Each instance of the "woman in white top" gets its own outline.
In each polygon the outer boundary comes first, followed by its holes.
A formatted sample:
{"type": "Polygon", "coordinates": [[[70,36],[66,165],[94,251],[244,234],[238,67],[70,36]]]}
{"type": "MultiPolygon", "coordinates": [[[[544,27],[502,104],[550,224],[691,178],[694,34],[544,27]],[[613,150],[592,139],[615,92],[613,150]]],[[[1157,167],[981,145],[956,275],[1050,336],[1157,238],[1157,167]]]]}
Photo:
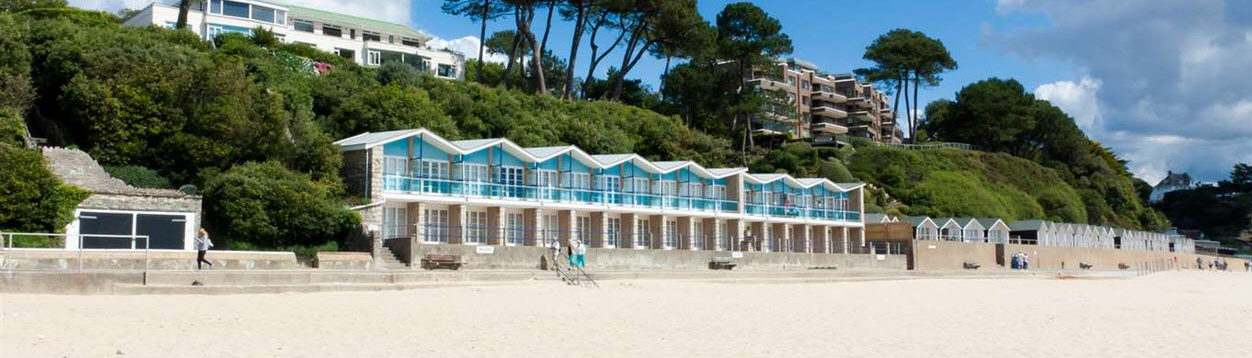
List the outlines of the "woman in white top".
{"type": "Polygon", "coordinates": [[[197,252],[197,270],[201,269],[203,264],[208,264],[212,269],[213,263],[205,259],[206,252],[210,247],[214,246],[206,230],[202,228],[200,228],[195,238],[194,245],[197,252]]]}

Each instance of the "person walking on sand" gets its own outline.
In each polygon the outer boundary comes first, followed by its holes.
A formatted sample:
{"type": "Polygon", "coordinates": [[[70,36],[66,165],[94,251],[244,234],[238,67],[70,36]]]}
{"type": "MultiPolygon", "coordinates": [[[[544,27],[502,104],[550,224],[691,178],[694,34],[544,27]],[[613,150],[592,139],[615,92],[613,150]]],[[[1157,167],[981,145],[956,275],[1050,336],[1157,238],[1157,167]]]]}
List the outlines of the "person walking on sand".
{"type": "Polygon", "coordinates": [[[551,240],[548,246],[550,248],[552,255],[551,254],[553,267],[552,268],[553,270],[557,269],[555,267],[556,261],[560,255],[560,245],[559,240],[551,240]]]}
{"type": "Polygon", "coordinates": [[[1252,272],[1252,262],[1244,261],[1245,269],[1245,271],[1252,272]]]}
{"type": "Polygon", "coordinates": [[[576,246],[577,240],[571,240],[570,244],[566,248],[566,255],[567,261],[570,266],[574,266],[575,260],[574,247],[576,246]]]}
{"type": "Polygon", "coordinates": [[[582,241],[578,241],[576,245],[576,251],[575,258],[577,267],[581,268],[585,267],[586,246],[582,241]]]}
{"type": "Polygon", "coordinates": [[[1201,257],[1196,257],[1197,270],[1202,270],[1204,269],[1203,265],[1203,261],[1201,257]]]}
{"type": "Polygon", "coordinates": [[[197,252],[197,270],[202,270],[202,264],[208,264],[211,269],[214,265],[205,258],[208,249],[214,246],[206,230],[201,227],[198,231],[194,240],[194,246],[197,252]]]}
{"type": "Polygon", "coordinates": [[[1022,269],[1024,270],[1028,270],[1029,262],[1029,255],[1023,252],[1022,257],[1022,269]]]}

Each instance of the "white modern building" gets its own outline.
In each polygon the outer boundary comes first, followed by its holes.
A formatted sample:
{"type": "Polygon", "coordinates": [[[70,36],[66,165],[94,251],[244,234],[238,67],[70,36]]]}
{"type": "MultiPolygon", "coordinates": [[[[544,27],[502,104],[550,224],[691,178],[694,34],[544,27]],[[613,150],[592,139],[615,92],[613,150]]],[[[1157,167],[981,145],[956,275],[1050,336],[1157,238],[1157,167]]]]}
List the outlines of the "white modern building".
{"type": "MultiPolygon", "coordinates": [[[[457,79],[463,76],[464,56],[447,50],[436,50],[427,46],[431,37],[404,25],[269,1],[241,0],[209,0],[196,2],[188,14],[188,28],[207,41],[222,33],[231,32],[249,34],[254,28],[261,27],[274,32],[283,43],[305,44],[324,51],[333,53],[365,66],[378,66],[390,62],[402,62],[442,78],[457,79]],[[203,11],[207,3],[208,11],[203,11]]],[[[154,2],[124,22],[125,26],[154,26],[174,28],[178,17],[178,7],[174,4],[154,2]]]]}
{"type": "Polygon", "coordinates": [[[344,156],[344,180],[349,192],[371,202],[358,208],[366,227],[381,234],[383,240],[411,238],[426,244],[545,246],[553,240],[586,242],[593,248],[820,253],[847,253],[852,246],[864,246],[862,183],[835,183],[823,178],[794,178],[785,174],[750,174],[743,168],[705,168],[691,161],[650,161],[636,154],[591,155],[574,146],[523,148],[504,138],[449,141],[424,128],[362,134],[337,141],[344,156]]]}

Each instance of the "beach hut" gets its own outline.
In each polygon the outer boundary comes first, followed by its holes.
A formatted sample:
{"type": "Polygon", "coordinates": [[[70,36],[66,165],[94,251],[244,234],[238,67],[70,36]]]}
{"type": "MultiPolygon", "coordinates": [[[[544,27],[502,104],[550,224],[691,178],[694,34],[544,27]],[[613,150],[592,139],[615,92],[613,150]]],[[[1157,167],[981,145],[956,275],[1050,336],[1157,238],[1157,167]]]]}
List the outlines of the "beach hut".
{"type": "Polygon", "coordinates": [[[924,216],[905,216],[900,218],[900,222],[908,222],[913,227],[914,233],[914,238],[920,240],[939,240],[939,228],[931,218],[924,216]]]}
{"type": "Polygon", "coordinates": [[[985,227],[975,218],[955,218],[954,220],[961,228],[963,242],[982,243],[986,242],[985,227]]]}
{"type": "Polygon", "coordinates": [[[1054,228],[1049,222],[1042,220],[1024,220],[1022,221],[1016,221],[1009,225],[1010,231],[1010,236],[1020,240],[1035,241],[1040,245],[1050,245],[1054,243],[1054,228]]]}
{"type": "Polygon", "coordinates": [[[864,215],[864,220],[865,224],[884,223],[889,223],[898,221],[895,217],[886,214],[868,213],[864,215]]]}
{"type": "Polygon", "coordinates": [[[963,237],[963,227],[951,218],[938,218],[934,220],[937,226],[938,225],[941,237],[943,240],[954,241],[961,241],[963,237]]]}
{"type": "Polygon", "coordinates": [[[978,218],[977,220],[985,229],[985,237],[988,243],[999,244],[1007,243],[1011,231],[1008,225],[1004,221],[997,218],[978,218]]]}

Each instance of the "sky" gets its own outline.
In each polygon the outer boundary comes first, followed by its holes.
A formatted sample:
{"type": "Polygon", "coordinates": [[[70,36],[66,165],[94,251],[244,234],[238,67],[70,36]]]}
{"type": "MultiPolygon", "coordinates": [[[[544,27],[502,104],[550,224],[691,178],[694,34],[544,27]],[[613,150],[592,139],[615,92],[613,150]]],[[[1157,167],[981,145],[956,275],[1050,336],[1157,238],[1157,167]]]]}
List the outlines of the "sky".
{"type": "MultiPolygon", "coordinates": [[[[764,0],[752,1],[783,24],[783,31],[793,40],[793,56],[816,64],[828,72],[842,73],[870,65],[860,58],[866,45],[888,30],[907,27],[943,41],[960,67],[943,75],[942,84],[921,90],[919,109],[935,99],[951,99],[962,86],[991,77],[1015,78],[1039,98],[1046,99],[1071,115],[1088,136],[1106,145],[1126,161],[1132,173],[1154,185],[1170,171],[1188,172],[1201,181],[1225,180],[1235,162],[1252,163],[1252,4],[1243,0],[990,0],[902,1],[764,0]]],[[[477,57],[479,24],[467,18],[442,14],[439,0],[360,0],[351,2],[328,0],[282,0],[291,3],[406,24],[435,37],[430,46],[461,51],[469,58],[477,57]]],[[[555,16],[548,47],[565,58],[571,45],[571,24],[555,16]]],[[[628,75],[656,88],[665,63],[648,57],[628,75]]],[[[144,0],[70,0],[71,5],[109,11],[147,6],[144,0]]],[[[699,0],[700,13],[711,23],[729,0],[699,0]]],[[[585,77],[589,52],[585,36],[575,74],[585,77]]],[[[488,33],[515,28],[511,17],[488,23],[488,33]]],[[[600,73],[621,59],[616,54],[606,58],[600,73]]],[[[546,13],[541,11],[535,20],[536,32],[540,34],[546,13]]]]}

